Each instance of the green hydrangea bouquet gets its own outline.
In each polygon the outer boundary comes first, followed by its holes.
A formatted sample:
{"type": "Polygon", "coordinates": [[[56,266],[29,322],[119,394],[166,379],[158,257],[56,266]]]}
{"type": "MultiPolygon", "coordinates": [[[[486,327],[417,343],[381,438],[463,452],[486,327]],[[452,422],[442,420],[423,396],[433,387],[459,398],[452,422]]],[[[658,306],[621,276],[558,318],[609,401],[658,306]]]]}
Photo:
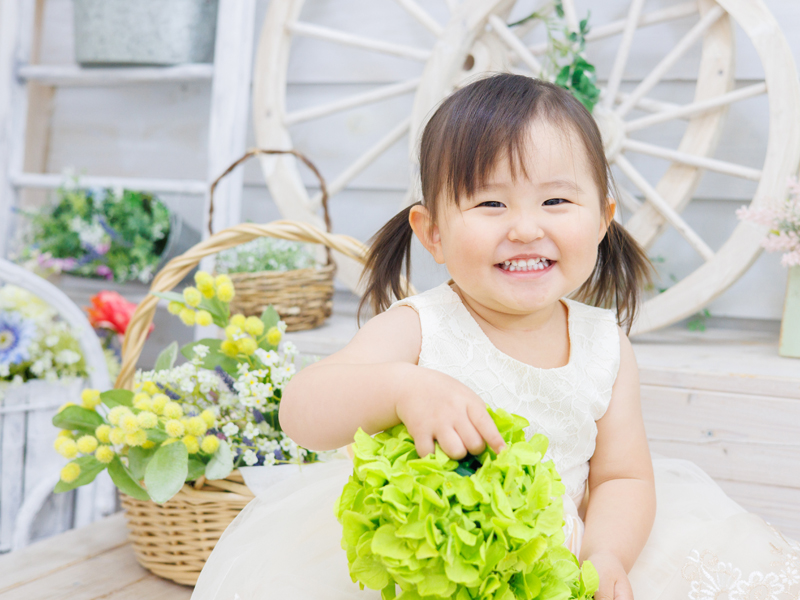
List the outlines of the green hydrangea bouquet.
{"type": "Polygon", "coordinates": [[[363,586],[382,591],[382,599],[425,600],[452,598],[459,600],[575,600],[594,597],[599,581],[595,568],[587,561],[580,565],[576,557],[564,546],[562,494],[566,491],[551,460],[543,460],[549,441],[541,433],[525,442],[524,428],[529,424],[523,417],[489,409],[507,446],[499,455],[488,449],[478,457],[470,456],[460,462],[449,459],[437,445],[435,453],[420,459],[406,427],[401,424],[372,438],[359,429],[354,446],[354,470],[335,508],[343,529],[342,547],[346,550],[352,580],[363,586]],[[397,597],[396,585],[403,591],[397,597]]]}

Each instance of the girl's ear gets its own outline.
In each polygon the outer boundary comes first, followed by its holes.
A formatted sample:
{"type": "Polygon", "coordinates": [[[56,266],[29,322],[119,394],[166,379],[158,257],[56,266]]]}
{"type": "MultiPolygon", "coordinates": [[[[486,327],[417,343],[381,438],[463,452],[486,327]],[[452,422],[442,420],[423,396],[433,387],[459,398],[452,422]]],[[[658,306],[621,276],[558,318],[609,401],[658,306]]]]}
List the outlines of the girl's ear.
{"type": "Polygon", "coordinates": [[[409,223],[416,236],[422,244],[431,254],[438,264],[444,264],[444,258],[441,245],[441,240],[438,225],[433,224],[431,220],[431,215],[427,208],[420,204],[412,205],[409,215],[409,223]]]}
{"type": "Polygon", "coordinates": [[[613,197],[609,196],[607,199],[608,205],[608,209],[607,213],[603,218],[603,224],[600,231],[598,242],[599,243],[603,240],[614,217],[616,212],[616,201],[613,197]]]}

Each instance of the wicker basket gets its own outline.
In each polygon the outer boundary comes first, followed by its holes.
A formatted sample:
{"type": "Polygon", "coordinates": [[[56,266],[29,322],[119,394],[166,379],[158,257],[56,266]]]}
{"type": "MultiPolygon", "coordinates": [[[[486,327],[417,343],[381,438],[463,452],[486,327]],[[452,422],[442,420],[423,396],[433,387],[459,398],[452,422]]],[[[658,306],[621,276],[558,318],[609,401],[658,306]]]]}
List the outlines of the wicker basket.
{"type": "MultiPolygon", "coordinates": [[[[123,504],[126,510],[131,539],[138,562],[157,575],[187,585],[195,584],[205,561],[225,528],[252,497],[238,473],[234,472],[225,480],[196,482],[194,486],[185,485],[173,499],[161,506],[124,497],[123,504]]],[[[269,236],[287,240],[322,244],[363,263],[366,249],[361,242],[348,236],[327,233],[309,224],[293,221],[278,221],[268,224],[243,224],[223,230],[200,243],[182,255],[171,260],[154,279],[151,286],[151,292],[169,292],[205,257],[262,236],[269,236]]],[[[125,336],[121,371],[115,384],[117,389],[132,389],[135,369],[159,300],[150,293],[140,304],[132,317],[125,336]]]]}
{"type": "MultiPolygon", "coordinates": [[[[273,306],[287,326],[287,332],[310,329],[320,326],[332,314],[335,267],[328,250],[326,264],[317,267],[284,271],[266,271],[229,274],[236,288],[236,295],[230,305],[232,313],[241,313],[247,316],[260,316],[269,305],[273,306]]],[[[321,201],[327,232],[331,230],[326,183],[317,168],[301,153],[291,150],[273,150],[255,149],[248,152],[223,172],[211,186],[210,197],[210,210],[213,215],[213,195],[218,182],[243,162],[256,155],[291,154],[306,164],[319,180],[322,197],[321,201]]],[[[208,226],[211,234],[211,216],[208,226]]]]}
{"type": "Polygon", "coordinates": [[[186,484],[174,498],[162,505],[140,500],[121,494],[121,502],[126,514],[131,541],[138,561],[142,566],[159,576],[186,585],[194,585],[202,568],[225,529],[254,496],[244,483],[239,471],[235,471],[224,480],[202,482],[197,488],[186,484]]]}

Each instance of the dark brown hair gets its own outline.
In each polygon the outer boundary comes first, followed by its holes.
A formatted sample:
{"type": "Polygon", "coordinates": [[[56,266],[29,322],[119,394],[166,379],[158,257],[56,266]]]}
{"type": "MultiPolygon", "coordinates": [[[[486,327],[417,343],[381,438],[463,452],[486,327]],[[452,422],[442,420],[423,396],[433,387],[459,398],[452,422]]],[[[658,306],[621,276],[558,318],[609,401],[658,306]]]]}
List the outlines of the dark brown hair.
{"type": "MultiPolygon", "coordinates": [[[[579,301],[606,308],[616,308],[618,322],[629,331],[635,317],[642,285],[649,280],[651,267],[645,253],[620,224],[611,219],[611,206],[605,199],[607,195],[618,197],[605,155],[601,135],[592,115],[567,91],[552,84],[520,75],[496,74],[469,84],[445,99],[431,117],[422,134],[419,159],[423,202],[431,216],[431,223],[436,223],[443,196],[458,204],[461,197],[472,195],[490,176],[498,161],[508,157],[513,178],[518,167],[524,171],[524,154],[530,123],[540,118],[565,130],[572,129],[584,144],[593,178],[600,193],[604,215],[610,222],[607,233],[599,245],[596,264],[592,276],[572,295],[579,301]]],[[[404,271],[407,279],[410,273],[410,250],[413,233],[409,221],[410,206],[392,218],[373,238],[362,277],[368,278],[359,309],[369,305],[376,314],[388,308],[393,298],[402,298],[407,294],[400,282],[404,271]]]]}

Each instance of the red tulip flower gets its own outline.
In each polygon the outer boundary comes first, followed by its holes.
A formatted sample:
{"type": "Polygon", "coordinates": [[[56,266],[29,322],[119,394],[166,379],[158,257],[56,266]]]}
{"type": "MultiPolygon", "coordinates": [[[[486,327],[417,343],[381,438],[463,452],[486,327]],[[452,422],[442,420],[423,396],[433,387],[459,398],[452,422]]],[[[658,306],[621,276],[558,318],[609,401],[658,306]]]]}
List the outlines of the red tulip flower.
{"type": "MultiPolygon", "coordinates": [[[[86,308],[91,325],[96,328],[103,328],[112,331],[121,336],[125,334],[133,314],[138,305],[128,301],[117,292],[109,291],[101,291],[90,299],[93,306],[86,308]]],[[[151,324],[148,333],[152,332],[155,325],[151,324]]]]}

